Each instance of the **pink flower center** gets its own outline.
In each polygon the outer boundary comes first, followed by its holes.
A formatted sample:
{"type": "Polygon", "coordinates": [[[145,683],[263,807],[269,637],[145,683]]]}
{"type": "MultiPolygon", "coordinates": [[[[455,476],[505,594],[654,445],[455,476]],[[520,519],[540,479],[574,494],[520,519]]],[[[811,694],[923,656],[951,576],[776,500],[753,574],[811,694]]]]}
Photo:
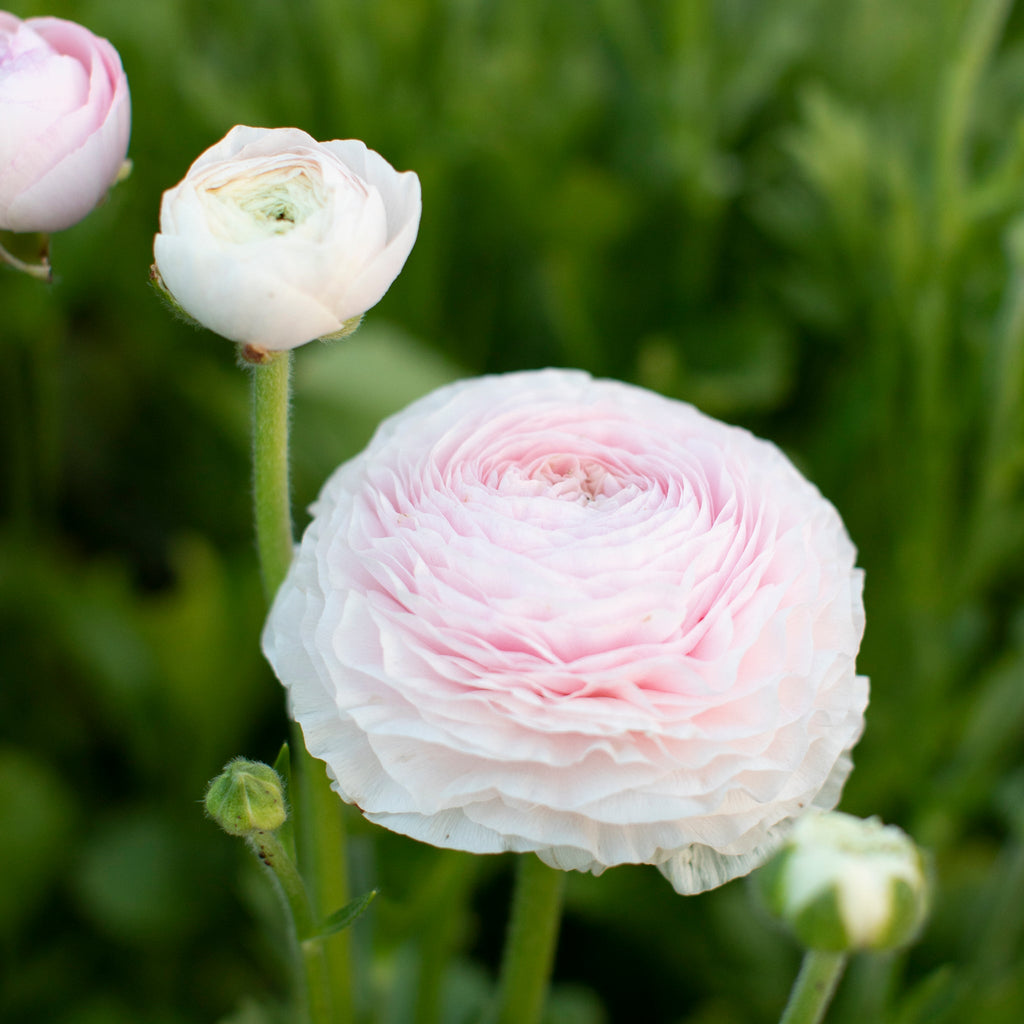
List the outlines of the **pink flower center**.
{"type": "Polygon", "coordinates": [[[572,454],[557,454],[548,456],[523,468],[525,477],[542,483],[548,496],[587,505],[599,498],[616,493],[622,487],[602,464],[592,459],[582,459],[572,454]]]}

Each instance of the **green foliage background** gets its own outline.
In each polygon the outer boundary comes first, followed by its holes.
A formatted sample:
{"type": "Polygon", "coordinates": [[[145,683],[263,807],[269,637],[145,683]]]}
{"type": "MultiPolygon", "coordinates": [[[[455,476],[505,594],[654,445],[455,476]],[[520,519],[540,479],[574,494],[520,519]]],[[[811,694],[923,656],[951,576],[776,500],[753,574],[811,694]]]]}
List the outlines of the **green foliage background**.
{"type": "MultiPolygon", "coordinates": [[[[780,443],[842,512],[866,570],[868,626],[860,667],[872,677],[872,705],[843,808],[900,824],[933,851],[937,889],[933,921],[910,953],[853,962],[830,1021],[1015,1024],[1024,1019],[1024,613],[1022,391],[1024,384],[1024,9],[1008,0],[240,0],[55,0],[14,4],[14,14],[66,16],[109,38],[121,52],[134,95],[133,176],[84,222],[54,239],[55,286],[0,274],[0,641],[0,1020],[65,1024],[260,1024],[287,992],[275,901],[246,852],[201,817],[203,785],[235,753],[272,761],[285,731],[281,691],[257,651],[263,611],[250,526],[247,385],[229,344],[172,319],[146,283],[161,192],[235,123],[300,126],[320,138],[359,137],[424,183],[422,234],[404,273],[352,341],[298,351],[294,427],[296,509],[304,508],[332,467],[364,444],[378,419],[442,382],[469,373],[572,364],[683,398],[780,443]]],[[[696,899],[676,898],[654,869],[623,868],[570,881],[552,1023],[757,1024],[778,1019],[799,953],[756,907],[742,881],[696,899]]],[[[384,892],[355,933],[363,993],[387,992],[379,1022],[468,1022],[492,975],[504,923],[509,860],[444,854],[361,826],[354,814],[356,881],[384,892]]]]}

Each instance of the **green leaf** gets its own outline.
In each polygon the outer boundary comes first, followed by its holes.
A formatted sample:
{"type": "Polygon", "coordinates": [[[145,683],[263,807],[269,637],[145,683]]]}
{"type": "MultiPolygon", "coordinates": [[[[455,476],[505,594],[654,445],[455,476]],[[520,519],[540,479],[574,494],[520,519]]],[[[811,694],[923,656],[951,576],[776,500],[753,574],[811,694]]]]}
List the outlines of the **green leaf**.
{"type": "MultiPolygon", "coordinates": [[[[272,766],[284,783],[286,801],[290,800],[291,782],[291,764],[289,743],[285,741],[282,745],[275,761],[272,766]]],[[[294,862],[296,858],[294,816],[294,806],[290,806],[290,812],[285,822],[277,831],[277,836],[294,862]]]]}
{"type": "Polygon", "coordinates": [[[957,1004],[966,994],[965,980],[960,972],[947,963],[933,971],[914,987],[902,1001],[895,1019],[896,1024],[937,1024],[954,1019],[952,1015],[957,1004]]]}
{"type": "Polygon", "coordinates": [[[291,781],[291,774],[290,749],[287,741],[282,744],[279,753],[272,766],[275,772],[280,776],[284,783],[286,788],[290,787],[291,781]]]}
{"type": "Polygon", "coordinates": [[[341,908],[333,913],[325,920],[321,929],[316,938],[321,939],[329,937],[345,929],[355,922],[367,909],[379,892],[379,889],[373,889],[362,896],[351,901],[341,908]]]}

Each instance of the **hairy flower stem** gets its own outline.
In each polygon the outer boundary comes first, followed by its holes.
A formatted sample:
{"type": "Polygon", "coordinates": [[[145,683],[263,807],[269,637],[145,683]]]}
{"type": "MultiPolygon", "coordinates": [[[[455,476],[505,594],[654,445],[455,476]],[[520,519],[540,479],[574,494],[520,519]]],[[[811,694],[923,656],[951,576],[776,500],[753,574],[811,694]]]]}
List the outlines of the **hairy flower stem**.
{"type": "Polygon", "coordinates": [[[288,450],[291,352],[273,353],[266,362],[252,365],[253,481],[255,522],[258,552],[265,594],[269,603],[284,579],[292,558],[294,546],[290,501],[288,450]]]}
{"type": "Polygon", "coordinates": [[[557,943],[566,873],[547,866],[532,854],[520,855],[508,933],[500,975],[495,1011],[488,1019],[489,1024],[539,1024],[544,1008],[557,943]]]}
{"type": "Polygon", "coordinates": [[[317,923],[305,885],[295,865],[278,837],[273,832],[257,832],[248,841],[262,863],[273,872],[282,890],[293,921],[305,991],[306,1009],[311,1024],[333,1024],[330,1002],[329,967],[322,940],[317,938],[317,923]]]}
{"type": "MultiPolygon", "coordinates": [[[[323,765],[308,754],[300,734],[292,747],[295,766],[298,858],[308,886],[313,926],[306,928],[296,917],[295,924],[303,960],[310,1009],[314,1023],[344,1024],[351,1019],[352,996],[349,937],[345,932],[321,940],[313,938],[317,926],[348,901],[348,893],[343,820],[340,800],[331,790],[323,765]]],[[[265,594],[269,603],[287,574],[294,548],[290,501],[288,443],[291,352],[273,353],[252,364],[253,482],[257,544],[265,594]]]]}
{"type": "Polygon", "coordinates": [[[830,1004],[848,959],[847,954],[807,950],[786,1006],[779,1024],[820,1024],[830,1004]]]}

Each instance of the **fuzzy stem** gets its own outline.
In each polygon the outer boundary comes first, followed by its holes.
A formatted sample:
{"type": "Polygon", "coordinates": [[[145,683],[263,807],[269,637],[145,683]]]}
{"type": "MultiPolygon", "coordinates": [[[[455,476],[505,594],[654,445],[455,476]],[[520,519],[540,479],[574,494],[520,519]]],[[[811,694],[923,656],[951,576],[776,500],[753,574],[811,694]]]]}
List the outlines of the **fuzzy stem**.
{"type": "MultiPolygon", "coordinates": [[[[315,899],[321,921],[350,901],[346,857],[346,839],[342,800],[332,789],[323,764],[304,751],[304,765],[313,817],[311,859],[314,863],[315,899]]],[[[351,960],[351,932],[347,929],[323,940],[328,969],[328,981],[337,1022],[346,1022],[350,1019],[353,996],[351,960]]]]}
{"type": "Polygon", "coordinates": [[[279,838],[273,832],[257,832],[248,840],[262,863],[272,871],[280,886],[292,916],[305,985],[306,1005],[310,1024],[332,1024],[328,962],[322,941],[316,938],[316,918],[301,876],[279,838]]]}
{"type": "MultiPolygon", "coordinates": [[[[344,905],[348,900],[344,829],[340,799],[331,791],[323,764],[310,755],[301,741],[293,744],[298,790],[297,837],[299,860],[308,882],[310,925],[304,932],[296,921],[306,972],[311,1011],[322,1008],[325,1021],[346,1024],[351,1018],[352,994],[349,935],[344,932],[323,940],[313,938],[316,925],[344,905]],[[325,965],[320,973],[312,973],[307,964],[314,961],[325,965]]],[[[242,358],[252,363],[253,482],[257,544],[265,595],[270,603],[286,575],[293,556],[294,542],[290,507],[288,431],[289,421],[291,352],[265,353],[251,360],[245,352],[242,358]]]]}
{"type": "Polygon", "coordinates": [[[293,537],[290,504],[288,446],[291,352],[273,353],[266,362],[252,365],[253,481],[256,534],[264,590],[269,603],[285,577],[293,555],[293,537]]]}
{"type": "Polygon", "coordinates": [[[499,982],[495,1011],[489,1019],[494,1024],[539,1024],[544,1008],[557,943],[566,873],[548,867],[533,855],[522,855],[519,860],[511,915],[499,982]]]}
{"type": "Polygon", "coordinates": [[[786,1007],[780,1020],[780,1024],[820,1024],[830,1004],[848,959],[846,954],[809,950],[805,955],[786,1007]]]}

